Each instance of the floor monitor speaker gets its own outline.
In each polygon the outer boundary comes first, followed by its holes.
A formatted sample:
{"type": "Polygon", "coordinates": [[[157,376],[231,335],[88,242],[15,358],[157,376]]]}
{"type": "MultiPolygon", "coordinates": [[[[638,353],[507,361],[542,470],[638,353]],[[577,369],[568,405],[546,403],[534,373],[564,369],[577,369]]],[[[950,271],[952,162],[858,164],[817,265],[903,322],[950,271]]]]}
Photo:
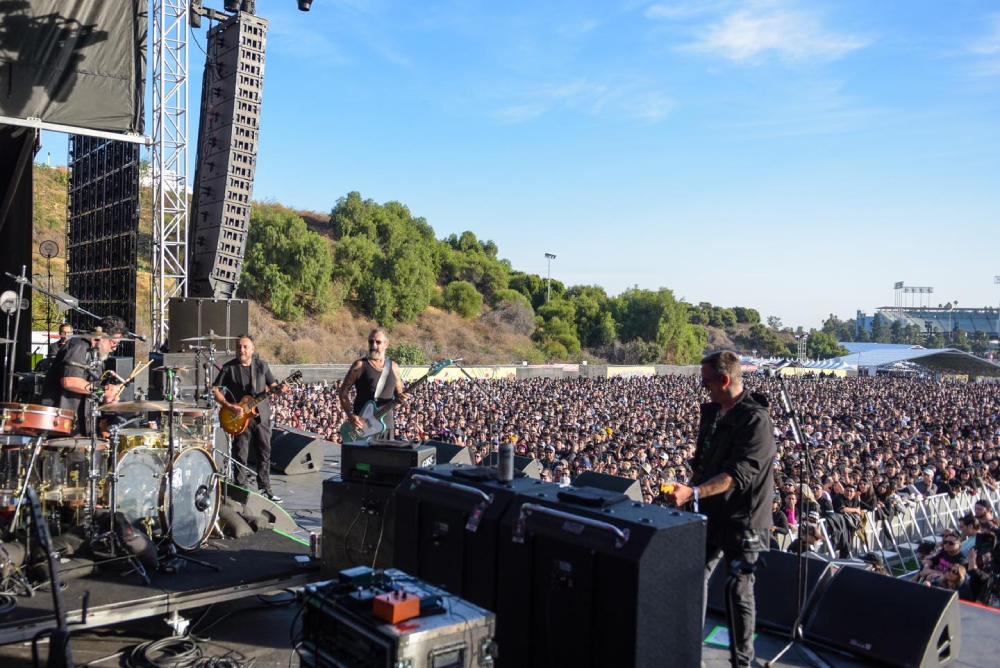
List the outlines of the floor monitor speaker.
{"type": "MultiPolygon", "coordinates": [[[[797,556],[792,553],[774,550],[761,553],[756,566],[754,590],[757,610],[756,617],[758,627],[784,634],[789,634],[797,614],[796,599],[797,556]]],[[[807,557],[806,564],[806,611],[815,599],[816,588],[824,586],[833,572],[830,563],[824,559],[807,557]]],[[[725,587],[728,570],[721,560],[709,581],[707,608],[718,614],[725,615],[725,587]]]]}
{"type": "Polygon", "coordinates": [[[622,493],[630,499],[639,502],[643,502],[641,486],[638,480],[589,471],[583,471],[572,482],[573,487],[589,487],[622,493]]]}
{"type": "Polygon", "coordinates": [[[919,584],[854,568],[844,568],[837,572],[817,599],[803,629],[806,642],[833,649],[849,652],[862,658],[867,662],[899,667],[932,668],[957,664],[960,650],[961,616],[957,592],[919,584]]]}
{"type": "Polygon", "coordinates": [[[324,459],[324,452],[326,441],[316,434],[288,427],[277,425],[272,429],[270,462],[272,469],[286,475],[292,475],[308,473],[321,470],[324,459]]]}

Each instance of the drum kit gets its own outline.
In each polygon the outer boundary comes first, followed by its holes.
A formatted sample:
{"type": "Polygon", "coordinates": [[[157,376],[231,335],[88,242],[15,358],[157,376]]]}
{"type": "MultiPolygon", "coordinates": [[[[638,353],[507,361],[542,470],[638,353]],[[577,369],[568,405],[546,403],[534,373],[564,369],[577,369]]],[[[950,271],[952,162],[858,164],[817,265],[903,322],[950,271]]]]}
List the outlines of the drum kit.
{"type": "MultiPolygon", "coordinates": [[[[91,383],[95,389],[87,403],[85,436],[73,436],[78,430],[74,411],[27,403],[0,403],[0,529],[6,521],[7,535],[18,538],[18,525],[31,515],[23,509],[28,487],[34,488],[51,532],[57,535],[70,530],[83,535],[96,555],[126,562],[149,584],[146,567],[153,564],[140,553],[155,544],[160,554],[155,567],[170,571],[179,566],[178,559],[216,568],[185,554],[202,546],[217,527],[222,494],[221,480],[231,478],[229,452],[217,453],[214,444],[218,417],[215,402],[210,400],[210,381],[206,378],[202,405],[178,401],[179,373],[188,369],[160,367],[151,371],[165,373],[164,401],[144,400],[101,404],[103,390],[98,382],[91,383]],[[141,533],[143,550],[123,538],[123,523],[131,537],[141,533]]],[[[215,340],[235,338],[212,335],[184,340],[193,343],[205,343],[206,369],[215,368],[215,340]]],[[[103,376],[103,364],[94,354],[88,362],[88,377],[96,382],[103,376]]]]}

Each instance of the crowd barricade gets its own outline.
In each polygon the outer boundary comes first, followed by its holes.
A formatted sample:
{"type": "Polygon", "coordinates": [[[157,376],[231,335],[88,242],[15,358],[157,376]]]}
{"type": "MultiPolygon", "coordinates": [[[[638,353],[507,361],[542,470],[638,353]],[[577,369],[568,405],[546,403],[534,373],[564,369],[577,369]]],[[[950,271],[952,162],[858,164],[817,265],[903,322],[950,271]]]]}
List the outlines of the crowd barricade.
{"type": "MultiPolygon", "coordinates": [[[[978,499],[984,498],[990,501],[995,510],[1000,512],[1000,489],[994,490],[984,489],[976,494],[960,494],[952,497],[947,494],[937,494],[914,501],[906,501],[898,505],[891,518],[886,519],[880,518],[878,513],[866,511],[862,527],[852,538],[851,552],[855,557],[869,551],[878,552],[892,572],[912,573],[914,566],[919,570],[919,549],[922,542],[938,543],[942,533],[948,530],[957,530],[960,518],[973,512],[973,506],[978,499]]],[[[830,559],[838,558],[828,531],[825,517],[819,524],[822,540],[816,552],[830,559]]],[[[778,544],[784,551],[795,537],[794,531],[786,536],[777,536],[778,544]]]]}

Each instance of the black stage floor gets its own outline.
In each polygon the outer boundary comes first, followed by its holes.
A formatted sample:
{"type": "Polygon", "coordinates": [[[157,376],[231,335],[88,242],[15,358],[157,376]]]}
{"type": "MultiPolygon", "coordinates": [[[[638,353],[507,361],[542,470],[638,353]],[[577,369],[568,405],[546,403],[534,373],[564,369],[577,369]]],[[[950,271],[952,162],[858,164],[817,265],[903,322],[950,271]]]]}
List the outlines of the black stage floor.
{"type": "MultiPolygon", "coordinates": [[[[218,570],[187,561],[174,573],[150,572],[151,586],[144,585],[137,574],[124,575],[112,570],[66,582],[62,598],[68,622],[78,628],[96,627],[198,607],[234,598],[299,586],[318,578],[319,562],[308,557],[308,545],[279,533],[265,530],[241,539],[210,540],[207,547],[190,553],[191,557],[216,566],[218,570]],[[86,617],[82,609],[85,594],[88,598],[86,617]]],[[[55,619],[51,592],[43,590],[30,597],[17,597],[17,608],[0,619],[0,644],[33,638],[39,631],[53,628],[55,619]]]]}

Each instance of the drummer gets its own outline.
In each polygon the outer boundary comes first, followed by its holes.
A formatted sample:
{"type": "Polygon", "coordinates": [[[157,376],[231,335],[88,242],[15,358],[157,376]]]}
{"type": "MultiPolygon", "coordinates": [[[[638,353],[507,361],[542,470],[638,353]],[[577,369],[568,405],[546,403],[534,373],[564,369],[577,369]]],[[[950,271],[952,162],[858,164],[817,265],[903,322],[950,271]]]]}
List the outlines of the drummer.
{"type": "Polygon", "coordinates": [[[76,415],[75,434],[89,435],[87,428],[87,414],[88,402],[97,390],[103,390],[102,403],[116,402],[121,389],[120,380],[113,377],[109,379],[104,377],[103,362],[112,354],[127,331],[126,324],[120,317],[108,316],[102,320],[100,328],[90,335],[72,337],[57,354],[46,377],[43,392],[42,404],[74,411],[76,415]],[[95,352],[101,364],[96,374],[89,369],[88,360],[91,351],[95,352]]]}

